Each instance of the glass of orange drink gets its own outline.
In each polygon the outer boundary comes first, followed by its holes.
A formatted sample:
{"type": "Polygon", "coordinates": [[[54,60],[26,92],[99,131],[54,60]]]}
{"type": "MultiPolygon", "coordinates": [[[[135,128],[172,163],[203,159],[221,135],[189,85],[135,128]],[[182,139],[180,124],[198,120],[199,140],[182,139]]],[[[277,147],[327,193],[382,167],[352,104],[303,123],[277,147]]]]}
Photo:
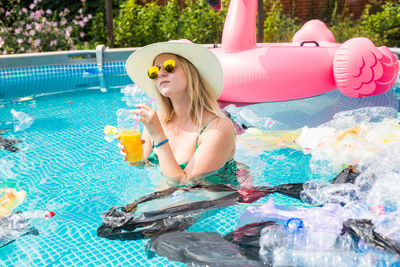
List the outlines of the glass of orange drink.
{"type": "Polygon", "coordinates": [[[139,130],[135,130],[131,129],[133,130],[120,130],[119,133],[119,138],[121,143],[124,147],[124,151],[127,155],[126,158],[129,164],[132,166],[140,164],[143,162],[143,149],[142,144],[141,135],[139,130]]]}
{"type": "Polygon", "coordinates": [[[121,143],[124,147],[124,151],[126,154],[126,159],[131,166],[138,165],[144,161],[143,156],[143,150],[141,136],[140,131],[140,127],[138,127],[137,122],[134,118],[134,116],[129,110],[125,109],[120,109],[117,111],[118,127],[118,131],[119,139],[121,143]]]}

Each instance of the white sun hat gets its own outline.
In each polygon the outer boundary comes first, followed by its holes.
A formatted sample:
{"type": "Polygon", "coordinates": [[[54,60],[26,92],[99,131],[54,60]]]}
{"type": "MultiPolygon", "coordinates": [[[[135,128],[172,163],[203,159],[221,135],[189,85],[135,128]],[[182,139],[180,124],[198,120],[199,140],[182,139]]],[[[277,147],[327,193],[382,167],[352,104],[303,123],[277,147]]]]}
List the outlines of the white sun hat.
{"type": "Polygon", "coordinates": [[[191,42],[188,40],[177,40],[175,41],[161,42],[148,45],[132,53],[127,60],[126,65],[126,69],[129,76],[137,86],[143,90],[148,95],[153,98],[156,98],[159,93],[155,86],[154,80],[151,80],[148,76],[148,70],[153,64],[154,59],[158,54],[169,53],[179,55],[191,62],[205,81],[209,84],[213,91],[214,95],[218,98],[222,91],[224,82],[223,79],[223,73],[221,65],[215,54],[205,47],[191,42]]]}

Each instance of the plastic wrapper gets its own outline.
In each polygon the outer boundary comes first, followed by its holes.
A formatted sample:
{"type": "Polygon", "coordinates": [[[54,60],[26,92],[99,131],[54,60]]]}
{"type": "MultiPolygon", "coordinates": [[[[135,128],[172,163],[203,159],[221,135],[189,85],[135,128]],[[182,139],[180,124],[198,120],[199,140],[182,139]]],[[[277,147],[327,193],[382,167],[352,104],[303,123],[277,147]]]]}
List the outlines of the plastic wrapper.
{"type": "Polygon", "coordinates": [[[19,191],[13,188],[0,188],[0,218],[7,215],[11,214],[11,212],[23,202],[26,196],[26,192],[22,190],[19,191]]]}
{"type": "Polygon", "coordinates": [[[300,149],[300,146],[293,141],[300,135],[300,130],[287,130],[263,131],[256,128],[248,128],[244,133],[238,136],[237,140],[239,145],[244,146],[245,150],[251,149],[251,151],[258,151],[263,152],[266,150],[272,150],[284,148],[300,149]]]}
{"type": "Polygon", "coordinates": [[[311,153],[313,162],[328,162],[335,171],[343,165],[356,165],[360,168],[367,166],[374,161],[379,153],[389,147],[396,146],[400,146],[400,126],[396,111],[390,108],[375,107],[377,108],[366,108],[348,112],[344,112],[336,114],[333,120],[315,128],[304,127],[300,135],[296,140],[296,144],[302,147],[304,153],[311,153]]]}
{"type": "Polygon", "coordinates": [[[334,203],[349,203],[358,199],[359,199],[359,190],[358,186],[350,183],[336,184],[332,184],[319,180],[312,180],[304,183],[304,190],[301,197],[304,202],[309,203],[315,205],[319,205],[324,204],[329,202],[334,203]]]}
{"type": "Polygon", "coordinates": [[[329,248],[333,246],[338,235],[341,233],[343,222],[345,220],[343,208],[338,204],[331,203],[321,207],[304,208],[300,207],[284,208],[276,207],[271,197],[266,204],[258,206],[249,207],[241,216],[238,223],[241,225],[241,220],[252,218],[258,221],[272,220],[285,221],[290,220],[294,218],[300,220],[302,225],[302,229],[307,230],[302,234],[303,236],[307,231],[313,235],[307,236],[308,246],[329,248]],[[320,238],[320,233],[323,233],[324,239],[320,238]]]}
{"type": "Polygon", "coordinates": [[[369,220],[356,220],[352,219],[344,222],[344,227],[343,232],[347,232],[357,236],[361,238],[364,242],[376,248],[392,252],[392,253],[396,254],[400,261],[400,243],[394,240],[375,231],[373,223],[369,220]]]}

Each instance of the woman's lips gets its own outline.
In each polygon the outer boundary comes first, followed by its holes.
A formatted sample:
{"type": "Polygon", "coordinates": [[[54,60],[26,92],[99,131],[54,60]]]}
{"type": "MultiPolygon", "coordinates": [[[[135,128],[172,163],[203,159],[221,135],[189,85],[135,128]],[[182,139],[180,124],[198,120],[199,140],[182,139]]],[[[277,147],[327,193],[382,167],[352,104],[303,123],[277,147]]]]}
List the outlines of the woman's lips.
{"type": "Polygon", "coordinates": [[[161,83],[160,81],[160,86],[164,85],[170,82],[168,81],[162,81],[161,83]]]}

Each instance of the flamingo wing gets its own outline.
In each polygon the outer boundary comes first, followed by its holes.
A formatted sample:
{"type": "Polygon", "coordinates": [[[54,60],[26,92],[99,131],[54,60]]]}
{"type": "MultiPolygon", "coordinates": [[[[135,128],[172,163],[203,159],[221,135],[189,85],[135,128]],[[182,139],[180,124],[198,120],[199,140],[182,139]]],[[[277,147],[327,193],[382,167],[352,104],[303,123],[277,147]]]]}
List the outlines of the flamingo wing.
{"type": "Polygon", "coordinates": [[[391,89],[397,78],[399,66],[395,56],[387,47],[383,47],[377,48],[368,38],[354,38],[347,41],[339,48],[334,57],[333,68],[336,84],[338,88],[344,95],[352,97],[372,96],[383,93],[391,89]]]}

